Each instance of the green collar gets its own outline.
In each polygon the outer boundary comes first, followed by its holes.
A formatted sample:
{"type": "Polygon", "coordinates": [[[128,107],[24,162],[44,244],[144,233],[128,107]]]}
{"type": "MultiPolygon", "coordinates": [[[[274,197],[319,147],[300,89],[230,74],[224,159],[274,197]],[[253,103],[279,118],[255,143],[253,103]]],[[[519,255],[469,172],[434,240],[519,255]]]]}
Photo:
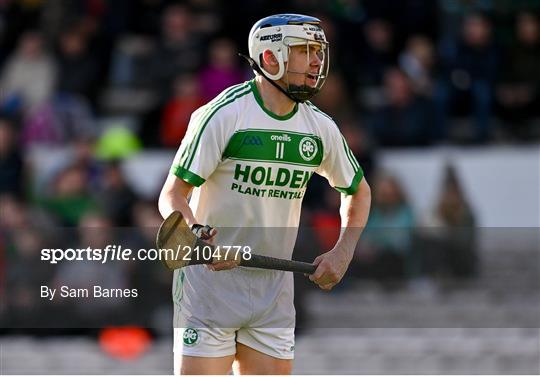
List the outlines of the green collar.
{"type": "Polygon", "coordinates": [[[265,107],[264,103],[256,85],[254,79],[253,79],[249,81],[254,95],[257,102],[264,112],[270,116],[271,117],[277,120],[284,121],[290,119],[298,110],[298,103],[295,103],[293,110],[289,113],[281,116],[274,113],[265,107]]]}

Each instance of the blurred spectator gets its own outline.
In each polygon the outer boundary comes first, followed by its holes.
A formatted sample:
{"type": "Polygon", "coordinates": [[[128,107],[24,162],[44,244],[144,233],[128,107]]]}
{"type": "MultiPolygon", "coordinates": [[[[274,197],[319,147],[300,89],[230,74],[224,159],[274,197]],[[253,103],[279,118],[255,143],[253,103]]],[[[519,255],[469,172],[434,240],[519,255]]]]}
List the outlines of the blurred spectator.
{"type": "Polygon", "coordinates": [[[354,256],[352,270],[354,275],[361,278],[370,277],[388,283],[410,277],[416,263],[412,258],[412,238],[414,222],[414,218],[412,210],[399,183],[395,177],[387,175],[381,175],[375,179],[373,202],[368,222],[354,256]]]}
{"type": "Polygon", "coordinates": [[[14,230],[18,228],[22,228],[28,224],[27,208],[22,201],[12,194],[2,194],[0,197],[0,229],[5,230],[14,230]]]}
{"type": "Polygon", "coordinates": [[[447,118],[451,107],[458,98],[463,100],[465,94],[470,95],[474,120],[473,141],[484,142],[490,138],[492,131],[491,117],[492,113],[492,93],[498,67],[499,53],[494,41],[491,22],[485,15],[474,13],[466,16],[463,22],[462,37],[457,41],[446,40],[441,43],[441,76],[437,83],[434,94],[437,107],[437,122],[439,139],[444,140],[448,138],[448,123],[447,118]]]}
{"type": "Polygon", "coordinates": [[[336,71],[337,72],[331,72],[326,80],[320,95],[314,98],[313,103],[323,111],[329,114],[334,118],[338,118],[350,113],[352,108],[352,105],[348,96],[344,80],[340,73],[336,71]]]}
{"type": "Polygon", "coordinates": [[[201,65],[202,45],[198,37],[193,31],[191,13],[187,6],[183,5],[170,5],[164,10],[162,21],[162,34],[153,57],[152,70],[150,73],[156,82],[157,88],[163,97],[167,95],[171,80],[179,74],[196,70],[201,65]]]}
{"type": "Polygon", "coordinates": [[[57,145],[62,143],[63,139],[62,131],[52,102],[48,101],[39,105],[26,114],[22,119],[21,143],[24,148],[37,144],[57,145]]]}
{"type": "Polygon", "coordinates": [[[85,37],[77,30],[68,29],[61,34],[58,43],[58,61],[61,74],[58,78],[58,91],[62,94],[77,94],[89,99],[93,98],[96,89],[98,70],[98,64],[94,57],[88,49],[88,42],[85,37]]]}
{"type": "MultiPolygon", "coordinates": [[[[140,318],[142,322],[136,323],[143,323],[152,328],[160,328],[164,325],[158,322],[158,317],[163,310],[168,311],[169,309],[168,301],[170,294],[170,275],[160,261],[138,261],[131,266],[130,275],[130,288],[138,288],[139,295],[137,303],[147,310],[135,314],[136,318],[140,318]]],[[[155,248],[155,239],[157,231],[162,220],[162,218],[157,209],[155,201],[147,201],[139,200],[132,207],[131,216],[131,220],[134,227],[128,229],[123,243],[134,250],[142,248],[147,250],[155,248]]]]}
{"type": "Polygon", "coordinates": [[[6,304],[8,308],[8,328],[29,328],[46,326],[47,321],[42,300],[36,292],[40,286],[49,283],[52,276],[52,270],[40,260],[39,253],[45,241],[39,232],[25,223],[24,226],[10,231],[6,240],[9,266],[7,273],[7,287],[9,293],[6,297],[6,304]],[[40,315],[34,315],[37,311],[40,315]]]}
{"type": "Polygon", "coordinates": [[[350,116],[346,116],[339,120],[340,130],[350,149],[362,168],[364,175],[369,182],[374,165],[374,157],[370,138],[367,131],[360,122],[350,116]]]}
{"type": "Polygon", "coordinates": [[[52,193],[43,199],[41,204],[54,215],[62,225],[71,226],[78,224],[82,216],[86,213],[96,209],[96,203],[90,193],[88,176],[86,170],[80,165],[74,164],[61,171],[55,178],[52,189],[52,193]]]}
{"type": "Polygon", "coordinates": [[[116,87],[120,87],[139,88],[137,87],[152,88],[154,77],[148,74],[152,69],[154,42],[150,37],[128,35],[120,38],[116,42],[112,52],[111,65],[109,75],[109,80],[112,85],[116,87]]]}
{"type": "Polygon", "coordinates": [[[103,131],[96,143],[95,151],[95,155],[102,160],[111,160],[128,158],[139,151],[142,145],[141,141],[127,123],[120,121],[117,123],[113,123],[103,131]]]}
{"type": "Polygon", "coordinates": [[[323,192],[323,206],[317,210],[312,212],[311,221],[311,225],[321,253],[331,250],[339,238],[341,221],[338,209],[340,205],[340,192],[326,186],[323,192]]]}
{"type": "MultiPolygon", "coordinates": [[[[124,289],[128,287],[128,263],[125,261],[109,260],[105,264],[98,261],[88,260],[73,262],[65,261],[59,265],[53,278],[53,286],[57,288],[64,285],[70,288],[85,288],[92,292],[94,284],[106,288],[124,289]]],[[[82,300],[59,299],[53,302],[62,306],[62,311],[71,315],[63,314],[68,326],[83,327],[92,327],[107,326],[109,322],[118,323],[122,321],[127,311],[126,299],[118,298],[101,298],[82,300]]],[[[67,244],[64,246],[68,248],[99,249],[103,250],[109,245],[114,246],[118,252],[120,246],[118,236],[108,218],[96,212],[89,212],[82,215],[77,229],[79,237],[78,245],[73,243],[74,235],[70,229],[64,229],[67,244]]]]}
{"type": "Polygon", "coordinates": [[[132,4],[131,8],[130,25],[130,30],[138,34],[148,35],[151,36],[159,34],[161,17],[164,5],[168,1],[164,0],[135,0],[130,2],[132,4]]]}
{"type": "Polygon", "coordinates": [[[358,84],[362,86],[380,86],[382,83],[385,70],[395,64],[396,56],[394,41],[394,32],[390,23],[382,19],[372,19],[365,24],[364,29],[364,36],[366,44],[358,53],[359,71],[359,79],[358,84]]]}
{"type": "Polygon", "coordinates": [[[74,153],[69,163],[74,163],[82,168],[85,172],[88,182],[89,187],[92,191],[96,191],[100,188],[103,172],[103,167],[101,162],[96,159],[94,152],[95,144],[95,140],[90,137],[79,137],[70,142],[74,153]]]}
{"type": "Polygon", "coordinates": [[[57,73],[56,63],[46,50],[41,35],[37,32],[27,32],[21,36],[16,50],[8,59],[4,67],[0,80],[0,90],[3,94],[0,105],[5,111],[13,113],[20,111],[28,112],[51,98],[56,83],[57,73]]]}
{"type": "Polygon", "coordinates": [[[420,95],[431,97],[433,84],[434,52],[434,48],[433,44],[427,37],[420,35],[416,35],[409,38],[406,46],[399,58],[399,65],[401,69],[409,78],[415,92],[420,95]]]}
{"type": "MultiPolygon", "coordinates": [[[[0,230],[0,296],[5,298],[6,292],[6,245],[7,241],[6,240],[6,235],[0,230]]],[[[7,309],[7,305],[0,305],[0,321],[5,324],[5,315],[7,309]]]]}
{"type": "Polygon", "coordinates": [[[51,277],[51,269],[39,259],[39,252],[45,242],[44,232],[36,225],[34,213],[30,213],[31,207],[26,206],[21,200],[10,194],[0,195],[0,249],[3,249],[3,254],[0,259],[5,258],[5,264],[10,266],[0,278],[0,280],[5,280],[8,295],[3,296],[2,309],[6,309],[6,316],[5,329],[13,329],[44,326],[42,315],[35,315],[36,311],[42,312],[43,307],[40,298],[35,293],[39,286],[48,283],[51,277]]]}
{"type": "Polygon", "coordinates": [[[96,77],[91,75],[85,67],[87,63],[94,64],[85,57],[81,57],[69,62],[62,57],[60,66],[62,74],[59,80],[59,91],[47,101],[37,106],[31,111],[27,112],[23,118],[23,129],[21,137],[22,144],[26,146],[34,144],[63,144],[74,139],[81,138],[95,137],[97,132],[93,114],[86,96],[90,95],[96,82],[96,77]]]}
{"type": "Polygon", "coordinates": [[[51,105],[54,113],[54,120],[59,134],[62,141],[70,141],[76,139],[80,139],[93,138],[97,136],[98,132],[90,105],[86,98],[76,95],[60,94],[55,97],[51,105]]]}
{"type": "Polygon", "coordinates": [[[210,45],[209,49],[208,64],[201,69],[199,75],[201,94],[203,98],[206,102],[211,100],[221,92],[228,87],[242,82],[244,79],[243,71],[238,66],[237,49],[235,45],[231,40],[224,38],[220,38],[213,41],[210,45]]]}
{"type": "Polygon", "coordinates": [[[420,257],[423,261],[421,273],[428,277],[447,276],[458,278],[472,277],[476,274],[477,266],[477,260],[475,244],[475,220],[471,209],[463,193],[456,172],[449,166],[446,171],[444,183],[438,200],[433,210],[422,218],[418,232],[420,257]]]}
{"type": "Polygon", "coordinates": [[[540,115],[538,108],[540,103],[540,22],[537,15],[529,12],[521,12],[516,19],[515,41],[506,53],[504,65],[505,69],[501,72],[500,81],[496,93],[501,115],[512,127],[511,132],[525,138],[529,137],[527,130],[523,130],[522,123],[534,116],[540,115]]]}
{"type": "Polygon", "coordinates": [[[104,210],[107,217],[117,226],[127,226],[131,224],[131,216],[132,208],[136,200],[136,195],[129,186],[126,181],[118,161],[113,161],[108,164],[104,170],[102,177],[102,181],[101,190],[99,190],[98,200],[104,210]]]}
{"type": "Polygon", "coordinates": [[[189,74],[185,74],[175,78],[173,85],[174,96],[166,103],[161,116],[160,139],[161,145],[171,148],[177,148],[184,136],[192,113],[207,102],[201,97],[201,88],[198,81],[194,75],[189,74]]]}
{"type": "Polygon", "coordinates": [[[371,131],[374,139],[379,145],[388,147],[417,146],[421,146],[428,145],[431,140],[431,136],[434,124],[432,104],[429,100],[414,93],[413,88],[409,79],[402,71],[397,68],[391,68],[385,73],[384,80],[384,87],[386,100],[387,104],[373,114],[371,122],[371,131]]]}
{"type": "Polygon", "coordinates": [[[10,120],[0,118],[0,194],[6,193],[10,193],[14,195],[19,195],[23,194],[23,174],[24,165],[22,156],[14,126],[10,120]]]}

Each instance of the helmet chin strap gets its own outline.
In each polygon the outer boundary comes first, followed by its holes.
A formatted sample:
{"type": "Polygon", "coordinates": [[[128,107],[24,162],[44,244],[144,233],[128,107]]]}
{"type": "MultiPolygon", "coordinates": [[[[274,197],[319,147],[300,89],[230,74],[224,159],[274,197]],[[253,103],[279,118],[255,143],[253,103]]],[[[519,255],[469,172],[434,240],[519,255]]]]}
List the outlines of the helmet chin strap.
{"type": "MultiPolygon", "coordinates": [[[[293,85],[289,84],[288,86],[291,90],[290,92],[284,89],[280,86],[273,80],[267,77],[254,60],[250,57],[240,53],[238,55],[242,57],[247,60],[252,69],[254,70],[262,76],[275,87],[290,99],[295,102],[303,103],[317,93],[316,89],[310,87],[306,85],[293,85]]],[[[298,72],[291,72],[294,73],[300,73],[298,72]]]]}

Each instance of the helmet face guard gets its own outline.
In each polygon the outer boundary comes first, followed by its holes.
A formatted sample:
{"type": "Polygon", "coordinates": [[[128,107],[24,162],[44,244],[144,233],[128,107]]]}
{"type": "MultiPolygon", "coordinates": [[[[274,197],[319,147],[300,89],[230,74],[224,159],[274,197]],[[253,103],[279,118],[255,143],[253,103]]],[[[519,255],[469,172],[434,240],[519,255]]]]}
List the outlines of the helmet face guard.
{"type": "Polygon", "coordinates": [[[327,77],[329,66],[329,46],[324,33],[320,25],[320,20],[314,17],[292,14],[282,14],[264,18],[256,23],[252,28],[248,38],[249,56],[256,65],[255,70],[271,82],[283,79],[286,86],[284,90],[285,94],[296,102],[303,102],[311,98],[320,91],[327,77]],[[290,57],[295,46],[307,49],[307,64],[308,70],[304,72],[290,71],[289,67],[290,57]],[[278,62],[278,73],[272,74],[262,67],[262,54],[268,50],[272,52],[278,62]],[[304,75],[303,84],[298,85],[290,83],[290,75],[304,75]],[[315,59],[313,53],[317,55],[318,60],[316,72],[312,69],[311,61],[315,59]]]}
{"type": "Polygon", "coordinates": [[[291,45],[289,41],[285,40],[284,43],[288,48],[288,54],[289,58],[286,63],[286,67],[284,77],[286,84],[286,91],[298,102],[304,102],[312,97],[319,92],[324,84],[328,74],[329,64],[329,49],[328,44],[315,42],[307,40],[300,42],[296,40],[291,45]],[[289,66],[291,59],[291,48],[295,47],[300,48],[306,51],[307,66],[311,68],[311,63],[315,58],[320,62],[316,71],[300,72],[292,71],[289,66]],[[296,85],[289,82],[291,74],[302,75],[304,79],[302,85],[296,85]]]}

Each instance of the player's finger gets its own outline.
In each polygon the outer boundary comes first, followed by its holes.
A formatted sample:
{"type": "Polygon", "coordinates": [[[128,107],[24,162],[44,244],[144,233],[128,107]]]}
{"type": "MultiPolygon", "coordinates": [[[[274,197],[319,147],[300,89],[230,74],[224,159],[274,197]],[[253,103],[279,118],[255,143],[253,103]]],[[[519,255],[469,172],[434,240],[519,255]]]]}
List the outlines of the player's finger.
{"type": "Polygon", "coordinates": [[[230,269],[235,268],[238,264],[238,262],[233,260],[229,260],[231,261],[226,261],[216,262],[212,264],[213,269],[214,271],[218,271],[230,269]]]}
{"type": "Polygon", "coordinates": [[[327,284],[319,285],[319,287],[323,290],[324,290],[328,291],[332,289],[335,284],[333,283],[329,283],[327,284]]]}
{"type": "Polygon", "coordinates": [[[314,265],[318,266],[319,264],[323,259],[322,255],[320,255],[316,257],[313,262],[314,265]]]}
{"type": "Polygon", "coordinates": [[[311,275],[310,274],[309,278],[311,281],[316,281],[320,279],[324,274],[326,270],[326,269],[323,265],[319,264],[317,267],[316,271],[311,275]]]}
{"type": "Polygon", "coordinates": [[[325,285],[331,283],[331,281],[327,278],[324,275],[322,278],[314,280],[313,281],[315,284],[321,286],[321,285],[325,285]]]}

